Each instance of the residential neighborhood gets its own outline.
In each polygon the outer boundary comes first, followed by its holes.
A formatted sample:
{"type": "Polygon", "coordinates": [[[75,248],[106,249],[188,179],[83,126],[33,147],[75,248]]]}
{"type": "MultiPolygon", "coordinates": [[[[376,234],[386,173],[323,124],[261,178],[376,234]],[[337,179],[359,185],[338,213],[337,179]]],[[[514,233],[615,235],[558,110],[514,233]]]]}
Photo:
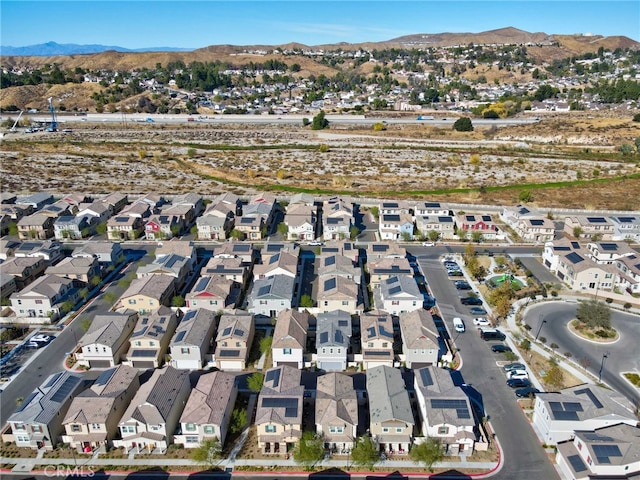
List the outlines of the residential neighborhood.
{"type": "MultiPolygon", "coordinates": [[[[165,454],[171,448],[195,449],[213,437],[224,447],[231,434],[233,418],[252,394],[256,403],[255,418],[247,411],[247,428],[255,428],[255,445],[262,455],[288,459],[307,430],[321,436],[328,458],[348,456],[361,436],[369,437],[383,458],[409,459],[411,449],[433,438],[438,441],[445,456],[471,456],[490,449],[491,437],[482,412],[458,377],[461,359],[473,361],[456,347],[449,306],[434,297],[439,288],[434,271],[438,267],[446,283],[459,287],[447,276],[463,271],[450,254],[434,257],[429,266],[417,256],[454,246],[481,252],[491,262],[496,260],[490,248],[526,247],[540,253],[529,255],[546,274],[557,276],[557,289],[568,295],[581,293],[638,309],[640,269],[634,244],[640,240],[640,212],[594,218],[560,213],[538,212],[524,205],[460,214],[460,206],[428,202],[387,201],[364,205],[343,197],[282,199],[263,194],[249,198],[192,196],[164,197],[163,208],[169,209],[175,200],[182,211],[181,229],[146,229],[157,217],[137,217],[145,228],[110,241],[109,228],[80,237],[43,231],[26,240],[2,238],[0,272],[8,290],[0,321],[6,326],[23,323],[34,329],[63,328],[77,311],[87,326],[66,359],[67,368],[39,383],[7,421],[1,439],[29,448],[51,450],[64,443],[80,453],[103,454],[117,448],[128,454],[165,454]],[[199,221],[212,215],[211,205],[224,206],[224,237],[202,234],[199,221]],[[85,304],[104,287],[120,289],[118,296],[105,294],[106,308],[86,315],[85,304]],[[237,220],[261,218],[259,229],[238,228],[237,220]],[[294,217],[305,217],[310,230],[296,232],[294,217]],[[257,391],[246,386],[256,372],[264,376],[257,391]],[[402,219],[402,228],[391,234],[392,217],[402,219]],[[82,380],[86,370],[99,374],[96,381],[82,380]],[[345,229],[339,230],[330,218],[341,218],[345,229]],[[434,237],[433,247],[421,240],[434,237]],[[289,228],[278,230],[276,220],[289,228]],[[19,253],[28,245],[28,255],[19,253]]],[[[602,386],[585,384],[556,392],[537,393],[530,427],[546,445],[558,445],[558,464],[568,471],[577,468],[575,442],[587,432],[616,427],[615,438],[628,438],[637,424],[631,403],[621,394],[605,394],[602,386]]],[[[145,200],[125,198],[103,224],[145,200]]],[[[481,298],[481,282],[474,285],[471,297],[488,309],[491,303],[481,298]]],[[[55,203],[35,204],[34,213],[55,203]]],[[[27,340],[13,349],[26,351],[27,340]]],[[[485,312],[495,325],[498,317],[485,312]]]]}

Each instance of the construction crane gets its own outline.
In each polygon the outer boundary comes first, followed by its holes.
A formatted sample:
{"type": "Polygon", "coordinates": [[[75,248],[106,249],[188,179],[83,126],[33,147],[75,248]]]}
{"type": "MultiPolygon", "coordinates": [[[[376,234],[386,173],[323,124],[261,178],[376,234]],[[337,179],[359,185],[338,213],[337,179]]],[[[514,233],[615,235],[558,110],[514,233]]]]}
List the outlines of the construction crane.
{"type": "Polygon", "coordinates": [[[55,112],[52,101],[52,97],[49,97],[48,100],[49,106],[49,110],[51,114],[51,122],[50,126],[45,130],[48,132],[56,132],[58,124],[57,123],[55,112]]]}
{"type": "Polygon", "coordinates": [[[23,113],[23,111],[20,111],[18,118],[17,118],[12,127],[9,131],[14,133],[17,131],[16,127],[23,113]]]}

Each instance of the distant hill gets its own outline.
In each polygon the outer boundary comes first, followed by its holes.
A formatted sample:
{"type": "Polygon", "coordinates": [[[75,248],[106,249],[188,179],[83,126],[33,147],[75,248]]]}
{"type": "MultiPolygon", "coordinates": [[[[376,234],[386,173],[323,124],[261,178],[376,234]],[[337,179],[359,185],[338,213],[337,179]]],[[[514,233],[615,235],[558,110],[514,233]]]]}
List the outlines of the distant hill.
{"type": "Polygon", "coordinates": [[[60,44],[52,41],[41,44],[20,47],[4,46],[0,46],[0,54],[3,56],[52,56],[82,54],[91,54],[100,53],[106,51],[114,51],[130,53],[143,52],[166,52],[191,51],[192,49],[165,47],[155,47],[136,49],[129,49],[117,46],[108,46],[96,44],[87,45],[71,44],[60,44]]]}

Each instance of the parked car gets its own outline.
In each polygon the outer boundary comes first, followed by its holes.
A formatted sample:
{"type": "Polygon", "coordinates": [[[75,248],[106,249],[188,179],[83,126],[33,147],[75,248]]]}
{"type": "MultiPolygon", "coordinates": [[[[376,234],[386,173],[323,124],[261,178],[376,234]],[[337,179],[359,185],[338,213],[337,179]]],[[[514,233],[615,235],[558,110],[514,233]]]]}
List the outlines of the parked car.
{"type": "Polygon", "coordinates": [[[535,397],[536,394],[541,392],[538,389],[532,386],[528,386],[526,387],[517,389],[515,392],[515,395],[520,398],[524,398],[535,397]]]}
{"type": "Polygon", "coordinates": [[[435,243],[433,242],[422,242],[422,246],[427,247],[431,247],[435,246],[435,243]]]}
{"type": "Polygon", "coordinates": [[[447,269],[453,269],[460,270],[460,266],[456,263],[458,262],[450,261],[446,261],[445,260],[444,265],[447,269]]]}
{"type": "Polygon", "coordinates": [[[508,373],[509,378],[512,379],[529,379],[528,373],[524,370],[513,370],[508,373]]]}
{"type": "Polygon", "coordinates": [[[477,326],[485,326],[489,327],[492,325],[491,324],[486,318],[482,317],[477,317],[473,319],[473,324],[477,326]]]}
{"type": "Polygon", "coordinates": [[[31,341],[42,342],[47,343],[53,340],[54,338],[55,337],[43,334],[38,334],[36,335],[30,339],[31,341]]]}
{"type": "Polygon", "coordinates": [[[513,370],[526,370],[526,366],[524,364],[520,363],[509,363],[511,364],[504,365],[503,368],[505,372],[507,372],[513,370]]]}
{"type": "Polygon", "coordinates": [[[454,276],[458,277],[459,276],[463,276],[463,273],[459,270],[448,270],[447,272],[448,276],[454,276]]]}
{"type": "Polygon", "coordinates": [[[497,353],[511,352],[512,350],[511,348],[503,344],[496,344],[491,347],[492,352],[497,353]]]}
{"type": "Polygon", "coordinates": [[[474,307],[470,309],[470,314],[475,315],[486,315],[487,313],[487,312],[484,308],[480,307],[474,307]]]}
{"type": "Polygon", "coordinates": [[[472,288],[470,284],[469,284],[465,281],[455,281],[454,284],[457,290],[471,290],[472,288]]]}
{"type": "Polygon", "coordinates": [[[483,303],[482,299],[475,297],[462,297],[460,302],[464,305],[482,305],[483,303]]]}
{"type": "Polygon", "coordinates": [[[507,386],[508,386],[512,388],[524,388],[529,387],[532,385],[529,379],[527,378],[514,378],[512,379],[508,379],[506,382],[507,386]]]}
{"type": "Polygon", "coordinates": [[[307,244],[307,245],[312,246],[323,246],[324,244],[324,242],[320,241],[309,241],[307,244]]]}

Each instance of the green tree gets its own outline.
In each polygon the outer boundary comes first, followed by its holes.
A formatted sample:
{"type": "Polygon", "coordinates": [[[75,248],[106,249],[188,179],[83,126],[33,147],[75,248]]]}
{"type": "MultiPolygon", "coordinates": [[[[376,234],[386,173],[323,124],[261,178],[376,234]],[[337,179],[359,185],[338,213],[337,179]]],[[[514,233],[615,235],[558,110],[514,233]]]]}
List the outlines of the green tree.
{"type": "Polygon", "coordinates": [[[235,228],[230,232],[229,237],[238,240],[243,240],[244,238],[244,233],[241,231],[235,228]]]}
{"type": "Polygon", "coordinates": [[[306,117],[302,119],[302,123],[303,127],[309,126],[308,125],[312,122],[307,118],[306,117]]]}
{"type": "Polygon", "coordinates": [[[519,202],[526,203],[533,202],[534,198],[530,190],[521,190],[518,197],[519,202]]]}
{"type": "Polygon", "coordinates": [[[592,299],[593,300],[580,301],[576,314],[577,320],[591,328],[598,328],[611,329],[611,310],[609,306],[602,302],[592,299]]]}
{"type": "Polygon", "coordinates": [[[440,461],[444,458],[444,450],[440,439],[428,437],[427,440],[419,444],[414,444],[409,453],[411,460],[416,463],[423,463],[430,472],[433,472],[433,464],[440,461]]]}
{"type": "Polygon", "coordinates": [[[286,237],[288,233],[288,229],[289,231],[287,224],[284,222],[282,222],[278,224],[277,228],[277,232],[282,235],[286,237]]]}
{"type": "Polygon", "coordinates": [[[317,115],[313,117],[312,124],[312,130],[321,130],[327,127],[329,123],[325,118],[325,114],[323,110],[321,110],[317,115]]]}
{"type": "Polygon", "coordinates": [[[579,226],[575,226],[573,229],[573,234],[574,238],[579,239],[583,232],[583,229],[579,226]]]}
{"type": "Polygon", "coordinates": [[[632,120],[635,122],[640,122],[640,113],[636,114],[635,114],[632,120]]]}
{"type": "Polygon", "coordinates": [[[108,292],[104,294],[104,299],[107,303],[114,304],[117,299],[117,297],[114,293],[110,292],[108,292]]]}
{"type": "Polygon", "coordinates": [[[380,458],[377,445],[371,437],[365,435],[357,438],[351,452],[351,458],[355,466],[367,467],[370,471],[379,460],[380,458]]]}
{"type": "Polygon", "coordinates": [[[185,305],[185,301],[184,297],[180,296],[181,295],[177,295],[173,297],[171,303],[173,307],[182,307],[185,305]]]}
{"type": "Polygon", "coordinates": [[[471,119],[468,117],[461,117],[455,121],[453,125],[453,129],[456,131],[465,132],[473,131],[474,130],[471,119]]]}
{"type": "Polygon", "coordinates": [[[430,241],[434,242],[438,241],[440,237],[440,233],[438,231],[434,230],[430,230],[427,234],[427,237],[430,241]]]}
{"type": "Polygon", "coordinates": [[[551,362],[550,368],[546,372],[543,378],[544,382],[550,386],[560,390],[564,385],[564,374],[562,370],[556,362],[551,362]]]}
{"type": "Polygon", "coordinates": [[[250,390],[255,393],[259,393],[261,391],[264,380],[264,374],[260,372],[255,372],[247,378],[247,385],[250,390]]]}
{"type": "Polygon", "coordinates": [[[193,460],[201,465],[210,469],[217,467],[221,457],[222,447],[217,437],[216,438],[208,439],[203,441],[200,446],[194,449],[191,456],[192,460],[193,460]]]}
{"type": "Polygon", "coordinates": [[[230,430],[233,434],[242,431],[247,422],[247,413],[246,409],[239,409],[237,408],[233,410],[231,419],[230,424],[230,430]]]}
{"type": "Polygon", "coordinates": [[[358,227],[354,225],[350,229],[350,240],[355,240],[360,233],[360,231],[358,227]]]}
{"type": "Polygon", "coordinates": [[[314,465],[323,459],[324,455],[324,441],[322,437],[311,431],[305,431],[299,441],[294,448],[293,453],[294,461],[299,464],[304,465],[306,470],[310,470],[314,465]]]}
{"type": "Polygon", "coordinates": [[[271,349],[273,337],[269,336],[266,336],[260,340],[260,344],[259,345],[261,354],[265,354],[269,352],[271,349]]]}
{"type": "Polygon", "coordinates": [[[11,222],[8,227],[8,235],[10,235],[14,236],[18,235],[18,230],[17,223],[15,222],[11,222]]]}
{"type": "Polygon", "coordinates": [[[472,241],[476,243],[480,243],[482,241],[483,237],[482,231],[474,230],[471,233],[471,237],[472,241]]]}
{"type": "Polygon", "coordinates": [[[305,308],[312,308],[314,303],[312,297],[308,294],[304,294],[301,296],[300,303],[300,307],[305,308]]]}

